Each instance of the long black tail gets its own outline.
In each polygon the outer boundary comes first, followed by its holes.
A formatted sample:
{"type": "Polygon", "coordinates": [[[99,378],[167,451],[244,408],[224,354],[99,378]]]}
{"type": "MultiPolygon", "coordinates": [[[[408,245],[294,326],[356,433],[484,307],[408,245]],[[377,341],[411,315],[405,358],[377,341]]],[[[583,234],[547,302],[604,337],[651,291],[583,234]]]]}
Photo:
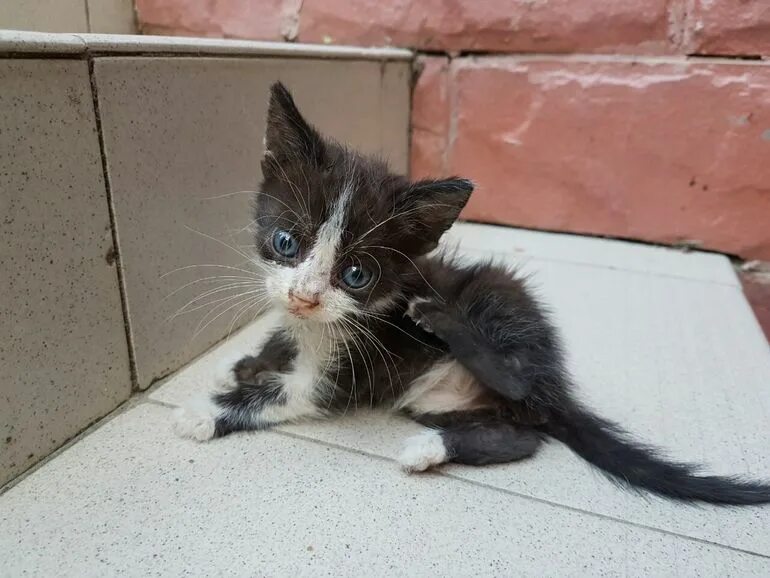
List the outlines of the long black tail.
{"type": "Polygon", "coordinates": [[[547,433],[565,444],[581,457],[607,474],[615,481],[671,499],[726,505],[746,505],[770,503],[770,484],[756,482],[731,476],[727,477],[698,474],[699,466],[669,461],[663,458],[657,449],[634,441],[627,432],[615,424],[597,416],[576,403],[570,403],[568,408],[554,412],[551,417],[552,421],[543,428],[547,433]]]}

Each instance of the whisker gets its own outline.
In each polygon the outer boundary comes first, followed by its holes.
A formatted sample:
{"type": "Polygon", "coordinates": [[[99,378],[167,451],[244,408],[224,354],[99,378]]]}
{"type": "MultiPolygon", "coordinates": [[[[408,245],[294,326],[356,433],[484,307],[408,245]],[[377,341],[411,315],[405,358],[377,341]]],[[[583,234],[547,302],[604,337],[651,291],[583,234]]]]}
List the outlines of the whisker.
{"type": "Polygon", "coordinates": [[[403,217],[411,213],[416,212],[435,207],[452,207],[452,205],[439,203],[432,204],[429,204],[417,206],[391,215],[387,218],[377,224],[361,235],[359,237],[357,242],[352,245],[355,246],[364,240],[364,238],[379,227],[396,218],[403,217]]]}
{"type": "Polygon", "coordinates": [[[424,346],[429,348],[435,351],[441,352],[442,350],[431,345],[426,343],[410,334],[403,329],[394,324],[375,312],[367,311],[360,314],[363,316],[370,316],[377,319],[379,321],[393,327],[408,337],[424,346]]]}
{"type": "MultiPolygon", "coordinates": [[[[203,317],[194,331],[193,336],[194,338],[198,335],[214,322],[227,312],[251,299],[266,299],[265,295],[259,295],[256,297],[248,297],[231,305],[224,309],[203,325],[204,320],[223,304],[217,305],[203,317]]],[[[233,297],[235,299],[240,298],[246,295],[256,293],[254,292],[248,292],[233,297]]]]}
{"type": "MultiPolygon", "coordinates": [[[[238,271],[249,274],[256,279],[260,279],[257,272],[244,269],[232,266],[217,264],[195,264],[191,265],[180,267],[167,272],[161,275],[158,279],[162,279],[169,275],[193,268],[207,267],[220,268],[238,271]]],[[[253,263],[250,259],[246,262],[253,263]]]]}
{"type": "Polygon", "coordinates": [[[256,282],[256,279],[244,276],[234,276],[230,275],[222,276],[216,275],[218,276],[211,276],[200,278],[185,284],[170,293],[163,298],[163,302],[186,288],[199,283],[216,280],[237,281],[245,281],[256,282]]]}
{"type": "Polygon", "coordinates": [[[411,258],[402,252],[394,248],[390,247],[372,245],[370,246],[361,247],[364,249],[369,248],[378,248],[393,251],[401,255],[409,261],[418,273],[425,283],[436,295],[442,302],[446,301],[444,299],[438,292],[427,280],[421,271],[414,262],[411,258]]]}
{"type": "MultiPolygon", "coordinates": [[[[253,282],[239,282],[209,290],[197,296],[178,309],[176,313],[170,317],[165,321],[168,321],[183,313],[187,313],[198,309],[199,307],[192,309],[186,309],[190,306],[201,300],[220,292],[236,289],[242,287],[262,288],[259,285],[253,282]]],[[[203,305],[204,306],[216,301],[213,301],[203,305]]]]}

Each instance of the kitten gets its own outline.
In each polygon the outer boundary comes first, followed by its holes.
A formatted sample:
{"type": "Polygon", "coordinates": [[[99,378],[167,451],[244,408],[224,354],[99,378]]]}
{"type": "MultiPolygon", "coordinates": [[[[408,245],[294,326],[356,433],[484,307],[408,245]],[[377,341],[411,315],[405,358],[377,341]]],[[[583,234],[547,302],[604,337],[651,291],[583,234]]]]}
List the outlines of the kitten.
{"type": "Polygon", "coordinates": [[[363,407],[385,406],[404,412],[431,428],[408,442],[399,460],[405,469],[418,472],[449,461],[475,465],[509,462],[531,456],[550,435],[618,481],[669,498],[725,504],[754,504],[770,502],[770,486],[736,478],[696,475],[696,467],[662,460],[653,449],[635,442],[618,426],[595,415],[575,399],[557,335],[541,307],[513,271],[488,263],[463,266],[453,259],[431,256],[444,232],[454,223],[473,190],[470,181],[455,178],[412,182],[390,172],[384,163],[358,154],[322,136],[303,119],[288,91],[279,83],[272,87],[268,114],[262,186],[255,199],[256,255],[252,263],[261,275],[264,294],[282,320],[261,351],[244,354],[224,370],[225,388],[176,411],[177,433],[200,441],[242,430],[256,430],[307,418],[333,416],[363,407]]]}

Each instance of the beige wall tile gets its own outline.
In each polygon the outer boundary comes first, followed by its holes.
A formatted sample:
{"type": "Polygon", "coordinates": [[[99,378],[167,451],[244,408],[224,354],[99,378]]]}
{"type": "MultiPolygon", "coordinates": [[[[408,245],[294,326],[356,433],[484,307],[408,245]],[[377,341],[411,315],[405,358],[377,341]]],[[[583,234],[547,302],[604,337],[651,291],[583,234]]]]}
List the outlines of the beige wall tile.
{"type": "Polygon", "coordinates": [[[401,62],[388,62],[383,64],[382,77],[382,106],[381,110],[382,136],[382,144],[383,150],[388,152],[388,159],[395,170],[405,174],[409,171],[409,127],[403,124],[409,122],[411,102],[411,61],[405,61],[401,62]]]}
{"type": "Polygon", "coordinates": [[[112,241],[87,65],[84,61],[52,60],[0,60],[0,193],[0,317],[3,337],[0,341],[0,484],[16,475],[124,401],[130,393],[130,373],[116,269],[111,257],[112,241]]]}
{"type": "Polygon", "coordinates": [[[133,0],[86,0],[88,9],[89,29],[90,33],[132,34],[136,32],[136,27],[133,0]]]}
{"type": "Polygon", "coordinates": [[[86,0],[1,0],[0,5],[0,29],[26,30],[48,32],[88,32],[88,25],[86,7],[86,0]]]}

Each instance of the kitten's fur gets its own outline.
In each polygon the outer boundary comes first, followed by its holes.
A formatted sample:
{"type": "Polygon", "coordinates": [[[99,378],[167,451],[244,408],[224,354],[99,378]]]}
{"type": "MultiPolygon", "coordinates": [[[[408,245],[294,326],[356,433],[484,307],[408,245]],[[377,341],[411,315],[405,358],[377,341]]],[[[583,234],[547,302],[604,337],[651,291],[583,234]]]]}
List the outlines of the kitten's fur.
{"type": "Polygon", "coordinates": [[[749,504],[770,502],[769,485],[731,478],[697,475],[693,466],[665,461],[651,448],[632,441],[618,426],[593,414],[574,398],[557,335],[541,308],[514,272],[488,263],[464,266],[451,259],[427,256],[459,215],[472,190],[472,184],[463,178],[412,182],[390,172],[384,163],[359,155],[323,137],[303,119],[286,88],[277,83],[271,90],[261,191],[257,194],[255,212],[257,258],[253,262],[264,278],[265,293],[284,320],[259,354],[247,355],[225,369],[227,388],[178,411],[178,433],[201,441],[236,431],[262,429],[284,422],[343,413],[359,407],[390,406],[433,428],[409,441],[399,461],[407,470],[422,470],[449,461],[475,465],[513,461],[533,455],[547,435],[558,439],[618,481],[671,498],[726,504],[749,504]],[[364,288],[352,289],[342,281],[351,266],[374,274],[364,288]]]}

